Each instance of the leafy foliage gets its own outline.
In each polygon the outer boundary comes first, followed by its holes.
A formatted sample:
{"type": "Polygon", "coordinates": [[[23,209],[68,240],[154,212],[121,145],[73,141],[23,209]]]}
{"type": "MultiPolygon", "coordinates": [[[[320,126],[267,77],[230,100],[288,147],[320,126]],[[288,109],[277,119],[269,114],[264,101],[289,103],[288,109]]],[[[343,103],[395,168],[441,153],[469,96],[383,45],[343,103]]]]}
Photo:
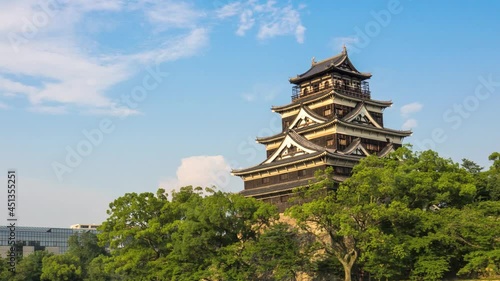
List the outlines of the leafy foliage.
{"type": "Polygon", "coordinates": [[[37,281],[41,280],[43,261],[44,258],[54,256],[46,251],[36,251],[28,256],[22,258],[16,267],[16,275],[12,276],[10,280],[17,281],[17,280],[21,281],[37,281]]]}
{"type": "Polygon", "coordinates": [[[403,147],[388,157],[382,159],[372,155],[364,159],[354,168],[352,177],[333,190],[333,170],[328,168],[318,174],[316,183],[312,184],[306,193],[310,196],[309,202],[289,208],[288,214],[297,220],[299,226],[304,230],[314,235],[320,244],[325,255],[335,256],[344,268],[345,280],[351,280],[353,273],[360,277],[367,273],[378,279],[404,279],[410,277],[415,280],[439,280],[454,275],[467,264],[463,256],[470,260],[468,269],[460,272],[477,272],[471,262],[475,259],[467,255],[476,251],[492,250],[497,249],[498,233],[498,214],[484,217],[486,205],[492,213],[491,200],[487,204],[477,203],[478,184],[487,181],[487,199],[494,198],[496,180],[500,170],[500,154],[494,154],[490,159],[497,161],[486,175],[481,172],[481,168],[470,161],[465,161],[462,167],[448,159],[441,158],[436,152],[429,151],[414,153],[407,147],[403,147]],[[487,180],[481,180],[485,175],[487,180]]]}
{"type": "Polygon", "coordinates": [[[60,281],[77,281],[82,280],[82,271],[79,259],[72,255],[68,254],[59,255],[47,256],[43,258],[43,265],[41,277],[41,280],[60,281]]]}
{"type": "Polygon", "coordinates": [[[241,259],[228,258],[227,255],[244,248],[246,244],[257,240],[268,226],[278,218],[275,207],[263,203],[251,198],[245,198],[239,195],[210,190],[208,196],[203,197],[199,189],[184,187],[178,192],[172,194],[172,200],[168,200],[164,190],[159,190],[156,195],[151,193],[135,194],[127,194],[110,204],[109,218],[102,226],[100,237],[102,245],[109,244],[112,254],[106,265],[109,272],[139,280],[198,280],[209,279],[222,274],[220,270],[230,264],[232,269],[244,271],[247,266],[241,259]]]}
{"type": "Polygon", "coordinates": [[[341,184],[334,182],[332,168],[317,172],[316,179],[307,187],[297,189],[297,204],[286,211],[288,218],[280,217],[275,207],[254,199],[210,189],[184,187],[168,196],[162,188],[155,193],[128,193],[112,202],[108,211],[109,218],[103,223],[98,236],[88,233],[76,234],[69,239],[69,252],[63,255],[53,255],[46,252],[37,252],[25,257],[18,263],[16,274],[9,273],[6,259],[0,259],[0,280],[67,280],[118,281],[141,280],[153,281],[166,280],[266,280],[295,280],[306,273],[314,280],[331,280],[343,274],[346,281],[354,277],[359,280],[440,280],[460,277],[467,278],[495,277],[500,274],[500,153],[493,153],[489,158],[494,164],[486,171],[474,162],[463,158],[462,166],[441,157],[434,151],[413,152],[406,146],[384,158],[369,156],[354,168],[352,177],[341,184]]]}

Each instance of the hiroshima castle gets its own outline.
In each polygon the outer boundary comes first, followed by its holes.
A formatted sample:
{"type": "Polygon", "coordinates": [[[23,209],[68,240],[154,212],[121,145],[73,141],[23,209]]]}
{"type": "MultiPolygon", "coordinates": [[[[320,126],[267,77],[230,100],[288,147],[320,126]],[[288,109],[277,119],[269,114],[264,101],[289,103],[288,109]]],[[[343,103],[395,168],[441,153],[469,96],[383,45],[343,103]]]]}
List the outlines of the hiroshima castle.
{"type": "Polygon", "coordinates": [[[288,80],[293,86],[290,104],[272,107],[272,111],[281,115],[282,121],[282,131],[275,135],[256,138],[257,142],[266,146],[267,158],[261,163],[252,167],[232,171],[233,175],[241,177],[244,182],[244,190],[240,193],[247,197],[252,197],[277,205],[281,211],[289,205],[288,201],[294,188],[307,185],[314,177],[315,171],[331,166],[334,172],[334,181],[340,183],[350,176],[353,168],[363,157],[373,154],[383,157],[401,146],[404,138],[410,136],[412,132],[384,128],[383,110],[391,106],[393,102],[372,99],[368,81],[372,74],[358,71],[350,60],[345,46],[341,53],[325,60],[317,62],[313,59],[309,70],[288,80]]]}

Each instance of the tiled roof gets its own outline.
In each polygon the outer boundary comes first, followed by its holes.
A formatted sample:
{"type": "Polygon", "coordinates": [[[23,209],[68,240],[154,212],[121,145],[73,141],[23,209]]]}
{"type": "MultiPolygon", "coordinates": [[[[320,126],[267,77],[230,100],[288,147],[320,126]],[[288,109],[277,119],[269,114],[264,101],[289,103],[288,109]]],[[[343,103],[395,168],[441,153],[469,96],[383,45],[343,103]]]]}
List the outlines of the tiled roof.
{"type": "Polygon", "coordinates": [[[330,153],[335,153],[335,150],[329,149],[322,146],[316,144],[308,140],[304,137],[300,135],[296,132],[294,130],[290,130],[288,134],[294,141],[308,149],[314,150],[318,152],[322,151],[326,151],[330,153]]]}
{"type": "MultiPolygon", "coordinates": [[[[296,130],[298,133],[302,133],[319,128],[323,128],[336,123],[342,125],[349,127],[356,127],[356,128],[385,133],[389,133],[404,137],[410,136],[413,132],[410,130],[397,130],[386,128],[379,128],[372,126],[347,122],[346,122],[335,117],[328,122],[324,123],[316,124],[305,127],[300,128],[296,130]]],[[[257,138],[256,141],[260,143],[266,143],[275,140],[279,140],[284,138],[288,134],[285,132],[277,134],[267,137],[257,138]]]]}
{"type": "Polygon", "coordinates": [[[371,131],[374,131],[384,133],[390,133],[399,136],[403,137],[407,137],[411,135],[413,131],[409,130],[397,130],[385,128],[379,128],[371,126],[361,124],[357,124],[343,121],[341,120],[337,120],[338,124],[344,125],[350,127],[354,127],[371,131]]]}
{"type": "Polygon", "coordinates": [[[347,72],[355,75],[365,79],[370,78],[372,74],[366,73],[362,73],[355,69],[349,59],[346,51],[344,51],[340,54],[332,57],[319,62],[312,62],[311,68],[302,74],[290,79],[290,82],[295,84],[321,74],[335,70],[343,72],[347,72]],[[348,64],[352,70],[338,67],[345,62],[348,64]]]}
{"type": "Polygon", "coordinates": [[[305,186],[309,184],[309,181],[313,180],[313,178],[309,178],[307,179],[306,179],[295,181],[278,184],[262,187],[251,189],[247,189],[240,192],[241,195],[245,196],[262,195],[271,193],[275,193],[284,191],[291,190],[298,187],[305,186]]]}
{"type": "Polygon", "coordinates": [[[238,175],[243,174],[249,172],[260,170],[264,170],[271,167],[280,166],[296,162],[300,162],[305,160],[314,159],[319,157],[323,155],[325,152],[314,152],[316,153],[304,154],[298,156],[290,157],[273,162],[269,163],[264,163],[265,161],[257,165],[247,168],[235,170],[231,171],[234,175],[238,175]]]}
{"type": "Polygon", "coordinates": [[[394,148],[394,147],[393,143],[388,143],[388,145],[381,150],[381,151],[376,155],[380,157],[384,157],[391,152],[394,148]]]}
{"type": "Polygon", "coordinates": [[[383,107],[388,107],[392,105],[392,101],[386,101],[370,99],[364,99],[353,97],[348,95],[342,94],[332,89],[326,89],[310,95],[304,97],[296,100],[286,105],[280,106],[272,106],[271,110],[278,113],[287,110],[302,106],[314,101],[322,99],[331,95],[350,100],[357,102],[363,102],[367,104],[383,107]]]}
{"type": "Polygon", "coordinates": [[[351,154],[359,145],[363,150],[363,151],[366,155],[370,155],[369,154],[365,146],[361,143],[361,139],[359,138],[355,138],[346,149],[338,153],[340,153],[348,155],[351,154]]]}
{"type": "Polygon", "coordinates": [[[317,113],[310,109],[308,106],[303,105],[300,107],[310,115],[313,117],[314,117],[323,121],[327,121],[330,119],[317,113]]]}
{"type": "MultiPolygon", "coordinates": [[[[251,189],[247,189],[240,192],[240,194],[244,196],[267,195],[272,195],[273,193],[277,193],[285,191],[290,191],[298,187],[305,186],[309,185],[310,181],[314,180],[314,177],[305,179],[289,182],[278,184],[251,189]]],[[[344,182],[347,178],[346,176],[334,175],[332,179],[336,182],[344,182]]]]}
{"type": "Polygon", "coordinates": [[[353,117],[357,115],[362,109],[364,105],[364,102],[359,102],[353,110],[352,110],[346,115],[341,119],[344,120],[348,120],[353,117]]]}
{"type": "Polygon", "coordinates": [[[351,155],[346,155],[338,153],[334,150],[316,144],[308,140],[294,131],[290,130],[285,134],[298,144],[308,149],[316,151],[312,153],[289,157],[284,159],[277,160],[269,163],[265,162],[273,156],[271,156],[267,159],[261,163],[252,167],[232,171],[233,175],[240,175],[261,170],[265,170],[271,167],[275,167],[290,164],[296,162],[300,162],[308,160],[317,158],[323,156],[328,156],[334,158],[351,161],[358,161],[362,157],[351,155]]]}

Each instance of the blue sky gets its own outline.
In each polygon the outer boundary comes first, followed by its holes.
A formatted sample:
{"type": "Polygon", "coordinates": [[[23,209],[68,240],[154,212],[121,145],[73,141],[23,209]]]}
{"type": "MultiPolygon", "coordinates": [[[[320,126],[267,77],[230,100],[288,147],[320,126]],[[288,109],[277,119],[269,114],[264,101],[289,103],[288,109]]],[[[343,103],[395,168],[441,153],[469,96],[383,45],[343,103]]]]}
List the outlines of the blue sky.
{"type": "MultiPolygon", "coordinates": [[[[270,106],[290,103],[291,88],[288,78],[308,70],[312,56],[321,61],[340,52],[343,44],[347,45],[351,60],[359,70],[373,73],[370,83],[373,98],[393,101],[394,105],[385,111],[385,126],[397,129],[412,128],[415,134],[405,142],[414,144],[417,149],[432,148],[455,161],[468,158],[488,168],[488,154],[500,150],[500,130],[495,115],[500,102],[499,3],[495,1],[260,1],[171,1],[165,0],[53,1],[24,0],[0,2],[0,170],[17,169],[19,177],[19,225],[65,227],[77,223],[99,223],[105,219],[108,203],[127,192],[154,191],[161,186],[169,190],[185,185],[217,185],[225,191],[240,191],[243,185],[240,179],[229,175],[230,168],[246,167],[264,161],[265,150],[254,142],[255,137],[269,135],[279,130],[279,116],[270,112],[270,106]]],[[[6,208],[1,208],[0,217],[6,218],[6,208]]],[[[5,201],[6,191],[0,194],[0,200],[5,201]]]]}

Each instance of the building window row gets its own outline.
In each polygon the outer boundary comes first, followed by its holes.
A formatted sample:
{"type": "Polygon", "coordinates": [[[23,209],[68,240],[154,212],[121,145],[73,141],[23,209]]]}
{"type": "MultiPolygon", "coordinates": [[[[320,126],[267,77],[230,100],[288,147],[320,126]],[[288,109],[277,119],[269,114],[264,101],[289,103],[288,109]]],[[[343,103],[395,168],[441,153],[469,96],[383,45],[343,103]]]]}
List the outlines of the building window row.
{"type": "Polygon", "coordinates": [[[309,176],[308,175],[308,171],[304,169],[305,170],[299,170],[295,172],[285,173],[278,176],[273,176],[265,177],[261,178],[261,184],[266,185],[264,184],[269,184],[273,183],[272,180],[270,180],[274,177],[276,182],[274,182],[274,183],[278,183],[284,181],[288,181],[288,180],[297,178],[298,179],[309,176]]]}

